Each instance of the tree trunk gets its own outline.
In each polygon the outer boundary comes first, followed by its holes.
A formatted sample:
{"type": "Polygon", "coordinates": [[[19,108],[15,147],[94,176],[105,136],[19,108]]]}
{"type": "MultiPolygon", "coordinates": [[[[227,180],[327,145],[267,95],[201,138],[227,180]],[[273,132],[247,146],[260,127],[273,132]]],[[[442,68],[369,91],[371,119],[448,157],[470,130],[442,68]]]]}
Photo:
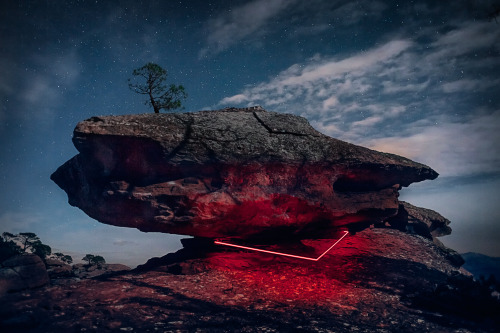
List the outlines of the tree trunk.
{"type": "Polygon", "coordinates": [[[149,95],[151,104],[153,106],[155,114],[156,113],[161,113],[159,112],[160,110],[154,99],[154,98],[151,93],[150,91],[149,95]]]}

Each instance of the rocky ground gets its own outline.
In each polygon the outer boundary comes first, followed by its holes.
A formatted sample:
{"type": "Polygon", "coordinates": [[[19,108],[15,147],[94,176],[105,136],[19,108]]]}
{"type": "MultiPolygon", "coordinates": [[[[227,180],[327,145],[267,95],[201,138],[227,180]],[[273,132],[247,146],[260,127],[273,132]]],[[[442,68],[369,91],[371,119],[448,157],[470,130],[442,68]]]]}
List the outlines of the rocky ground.
{"type": "MultiPolygon", "coordinates": [[[[5,332],[113,332],[125,331],[148,332],[425,332],[494,332],[500,330],[500,304],[489,296],[489,291],[482,289],[463,271],[452,265],[443,251],[430,240],[391,229],[368,229],[353,235],[349,235],[321,260],[314,262],[215,246],[202,247],[190,245],[177,253],[154,259],[132,271],[103,275],[78,282],[60,279],[41,289],[7,294],[0,301],[0,331],[5,332]]],[[[306,245],[318,248],[325,245],[317,241],[306,245]]]]}

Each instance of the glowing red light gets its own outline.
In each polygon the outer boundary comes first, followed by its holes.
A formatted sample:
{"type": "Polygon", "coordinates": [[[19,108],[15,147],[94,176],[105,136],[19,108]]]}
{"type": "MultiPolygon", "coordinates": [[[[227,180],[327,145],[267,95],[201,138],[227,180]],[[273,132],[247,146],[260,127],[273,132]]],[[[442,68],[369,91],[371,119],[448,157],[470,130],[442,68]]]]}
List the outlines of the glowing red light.
{"type": "Polygon", "coordinates": [[[319,260],[334,247],[345,237],[347,236],[348,232],[349,231],[344,231],[344,234],[337,240],[325,251],[319,256],[315,258],[308,257],[273,251],[266,250],[257,248],[239,245],[220,241],[214,241],[215,244],[222,245],[239,248],[249,250],[272,254],[301,259],[313,261],[317,261],[319,260]]]}

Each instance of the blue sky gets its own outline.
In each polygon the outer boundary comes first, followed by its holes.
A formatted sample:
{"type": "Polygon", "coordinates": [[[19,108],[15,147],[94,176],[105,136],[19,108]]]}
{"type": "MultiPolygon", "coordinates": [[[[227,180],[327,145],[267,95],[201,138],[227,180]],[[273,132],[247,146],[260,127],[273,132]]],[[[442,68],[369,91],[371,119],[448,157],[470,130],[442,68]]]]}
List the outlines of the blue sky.
{"type": "Polygon", "coordinates": [[[63,252],[101,254],[110,261],[137,264],[152,256],[161,255],[180,247],[179,236],[152,234],[100,224],[68,204],[66,194],[49,180],[49,176],[60,165],[77,153],[71,142],[72,131],[77,122],[95,115],[129,114],[150,112],[140,97],[128,90],[127,81],[134,69],[152,60],[167,69],[171,82],[184,85],[189,95],[184,111],[240,106],[262,105],[266,110],[292,113],[306,117],[316,129],[331,136],[378,150],[399,154],[429,165],[441,174],[437,180],[414,184],[402,191],[401,199],[438,211],[452,221],[453,234],[442,238],[444,243],[461,252],[474,251],[500,257],[500,209],[497,201],[500,196],[500,26],[493,14],[500,8],[499,1],[334,1],[255,0],[245,1],[14,1],[0,3],[0,225],[3,232],[34,231],[46,243],[63,252]]]}

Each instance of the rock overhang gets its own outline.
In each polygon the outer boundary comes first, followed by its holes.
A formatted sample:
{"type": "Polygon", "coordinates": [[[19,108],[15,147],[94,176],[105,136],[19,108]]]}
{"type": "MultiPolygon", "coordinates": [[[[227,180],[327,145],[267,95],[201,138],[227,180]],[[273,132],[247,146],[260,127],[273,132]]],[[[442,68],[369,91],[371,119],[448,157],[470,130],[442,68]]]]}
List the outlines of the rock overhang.
{"type": "Polygon", "coordinates": [[[379,222],[398,213],[398,189],[411,183],[436,178],[438,174],[429,167],[400,156],[378,152],[329,137],[315,130],[304,118],[293,115],[266,111],[260,108],[230,109],[177,114],[153,114],[93,117],[78,124],[75,129],[73,140],[79,154],[59,168],[51,177],[68,195],[70,204],[79,207],[90,216],[104,223],[137,228],[144,231],[157,231],[207,237],[235,237],[248,238],[285,230],[291,234],[309,233],[316,228],[319,233],[342,226],[356,228],[379,222]]]}

